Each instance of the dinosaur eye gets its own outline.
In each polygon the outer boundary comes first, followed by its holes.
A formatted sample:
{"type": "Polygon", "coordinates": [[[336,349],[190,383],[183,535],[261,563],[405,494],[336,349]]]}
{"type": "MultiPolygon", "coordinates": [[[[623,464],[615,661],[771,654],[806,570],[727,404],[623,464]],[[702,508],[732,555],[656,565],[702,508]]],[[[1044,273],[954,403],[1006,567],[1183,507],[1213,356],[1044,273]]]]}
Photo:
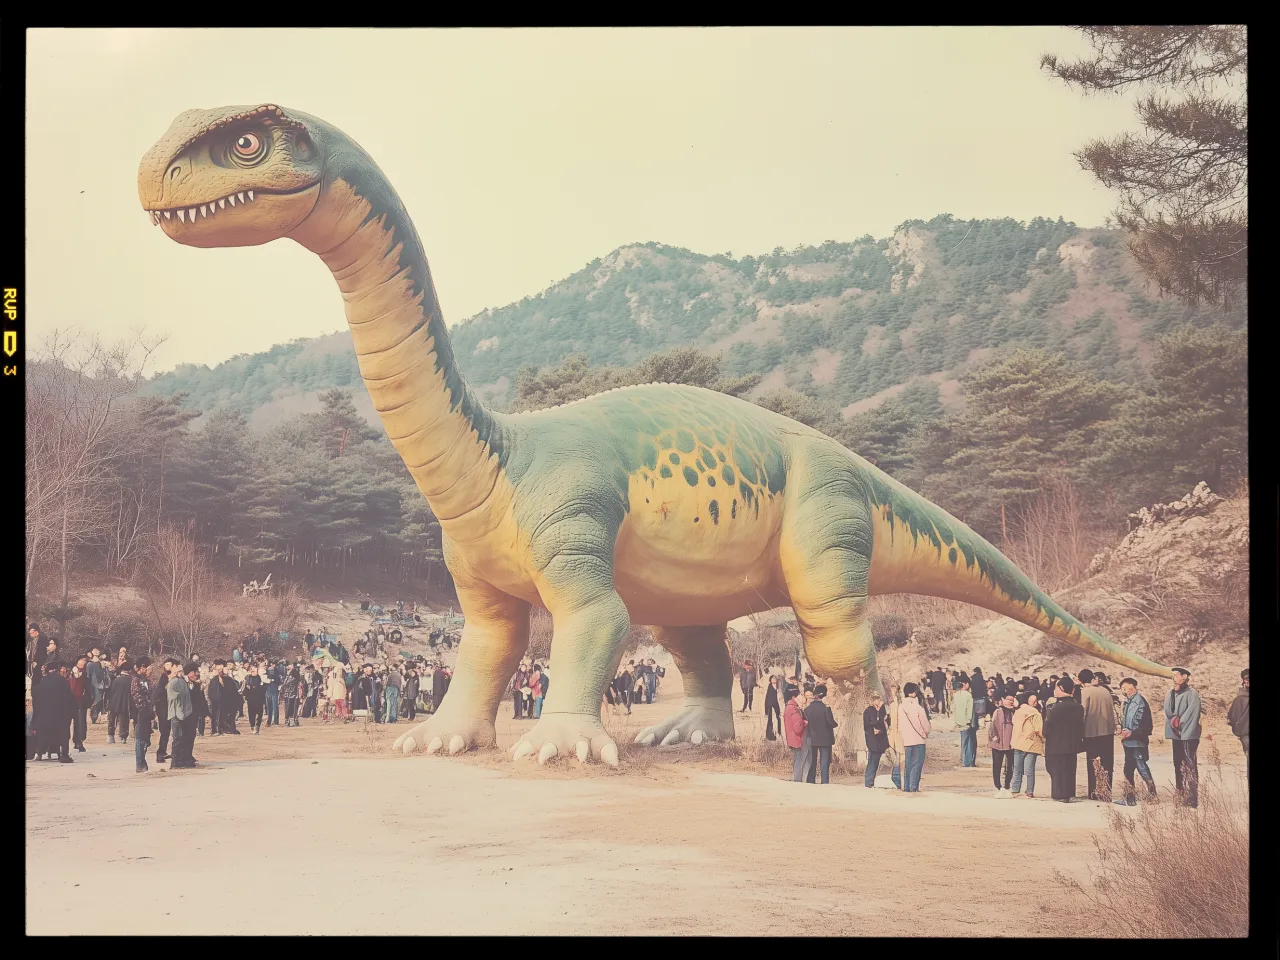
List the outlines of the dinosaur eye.
{"type": "Polygon", "coordinates": [[[250,164],[255,163],[262,159],[266,151],[266,142],[256,134],[247,132],[242,134],[234,140],[231,146],[231,153],[232,159],[241,164],[250,164]]]}

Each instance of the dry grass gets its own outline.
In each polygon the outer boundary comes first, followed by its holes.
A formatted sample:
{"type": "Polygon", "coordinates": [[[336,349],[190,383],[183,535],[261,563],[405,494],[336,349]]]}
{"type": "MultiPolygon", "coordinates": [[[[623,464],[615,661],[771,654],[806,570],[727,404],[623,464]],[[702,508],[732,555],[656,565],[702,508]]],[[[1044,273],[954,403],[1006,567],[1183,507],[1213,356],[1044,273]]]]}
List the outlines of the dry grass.
{"type": "Polygon", "coordinates": [[[1107,832],[1093,835],[1094,848],[1087,861],[1088,879],[1084,882],[1056,870],[1053,879],[1065,895],[1064,901],[1042,909],[1065,912],[1072,927],[1086,934],[1139,938],[1183,938],[1246,937],[1249,933],[1249,819],[1248,792],[1223,789],[1221,757],[1210,740],[1209,777],[1202,776],[1198,810],[1180,806],[1171,792],[1159,804],[1144,803],[1136,810],[1109,808],[1107,832]]]}

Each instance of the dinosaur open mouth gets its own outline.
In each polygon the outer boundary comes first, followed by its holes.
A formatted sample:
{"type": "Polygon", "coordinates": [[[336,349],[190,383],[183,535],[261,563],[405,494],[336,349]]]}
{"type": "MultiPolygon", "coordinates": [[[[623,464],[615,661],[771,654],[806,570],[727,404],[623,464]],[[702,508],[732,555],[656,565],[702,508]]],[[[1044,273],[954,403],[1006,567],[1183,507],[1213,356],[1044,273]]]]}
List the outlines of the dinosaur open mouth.
{"type": "Polygon", "coordinates": [[[194,223],[198,217],[207,219],[226,209],[234,209],[237,204],[247,205],[264,196],[290,196],[304,193],[315,188],[318,184],[311,184],[298,190],[288,191],[280,191],[248,190],[236,192],[212,201],[196,205],[185,205],[179,208],[157,209],[146,208],[146,212],[150,215],[153,225],[158,225],[175,217],[182,223],[194,223]]]}

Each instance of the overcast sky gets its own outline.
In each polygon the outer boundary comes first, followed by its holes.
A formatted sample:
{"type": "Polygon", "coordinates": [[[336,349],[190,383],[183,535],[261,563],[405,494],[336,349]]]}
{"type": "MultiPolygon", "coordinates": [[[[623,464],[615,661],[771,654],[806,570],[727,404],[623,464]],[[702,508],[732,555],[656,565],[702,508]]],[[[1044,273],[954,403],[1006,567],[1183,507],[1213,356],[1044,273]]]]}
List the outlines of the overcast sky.
{"type": "Polygon", "coordinates": [[[1041,53],[1086,53],[1079,35],[1064,28],[974,28],[442,30],[32,30],[28,32],[27,335],[36,343],[51,330],[75,327],[115,338],[139,327],[169,336],[152,371],[184,362],[209,363],[346,326],[337,287],[318,258],[288,240],[251,248],[204,250],[178,245],[153,228],[139,204],[135,179],[140,158],[183,109],[274,102],[322,117],[365,146],[396,187],[422,235],[448,323],[535,293],[623,244],[653,240],[705,253],[760,254],[781,246],[889,235],[901,221],[949,212],[960,218],[1061,216],[1085,226],[1098,226],[1115,202],[1070,156],[1086,141],[1136,126],[1129,99],[1082,97],[1038,69],[1041,53]]]}

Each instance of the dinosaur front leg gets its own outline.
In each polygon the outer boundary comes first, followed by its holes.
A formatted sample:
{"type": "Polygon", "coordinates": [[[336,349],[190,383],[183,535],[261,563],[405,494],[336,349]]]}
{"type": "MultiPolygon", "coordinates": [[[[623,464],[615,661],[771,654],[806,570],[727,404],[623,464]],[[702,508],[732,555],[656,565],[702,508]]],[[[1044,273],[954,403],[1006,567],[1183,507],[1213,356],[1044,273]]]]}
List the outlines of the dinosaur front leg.
{"type": "Polygon", "coordinates": [[[433,754],[446,747],[451,755],[475,747],[496,745],[495,718],[503,692],[528,642],[529,604],[483,585],[455,581],[465,620],[455,672],[439,710],[428,719],[397,738],[392,748],[408,754],[421,749],[433,754]]]}
{"type": "Polygon", "coordinates": [[[684,688],[684,709],[663,722],[646,728],[637,736],[636,742],[647,745],[669,745],[685,740],[695,744],[710,740],[732,740],[735,736],[731,696],[732,672],[726,637],[726,623],[710,626],[652,628],[655,640],[670,652],[680,673],[684,688]]]}
{"type": "Polygon", "coordinates": [[[576,755],[583,763],[590,757],[618,766],[617,746],[601,723],[600,706],[605,687],[613,678],[630,625],[629,613],[612,585],[612,544],[601,536],[593,548],[575,548],[575,552],[556,555],[543,569],[538,588],[554,623],[549,667],[552,680],[539,722],[514,745],[513,760],[535,754],[541,764],[554,757],[576,755]]]}

